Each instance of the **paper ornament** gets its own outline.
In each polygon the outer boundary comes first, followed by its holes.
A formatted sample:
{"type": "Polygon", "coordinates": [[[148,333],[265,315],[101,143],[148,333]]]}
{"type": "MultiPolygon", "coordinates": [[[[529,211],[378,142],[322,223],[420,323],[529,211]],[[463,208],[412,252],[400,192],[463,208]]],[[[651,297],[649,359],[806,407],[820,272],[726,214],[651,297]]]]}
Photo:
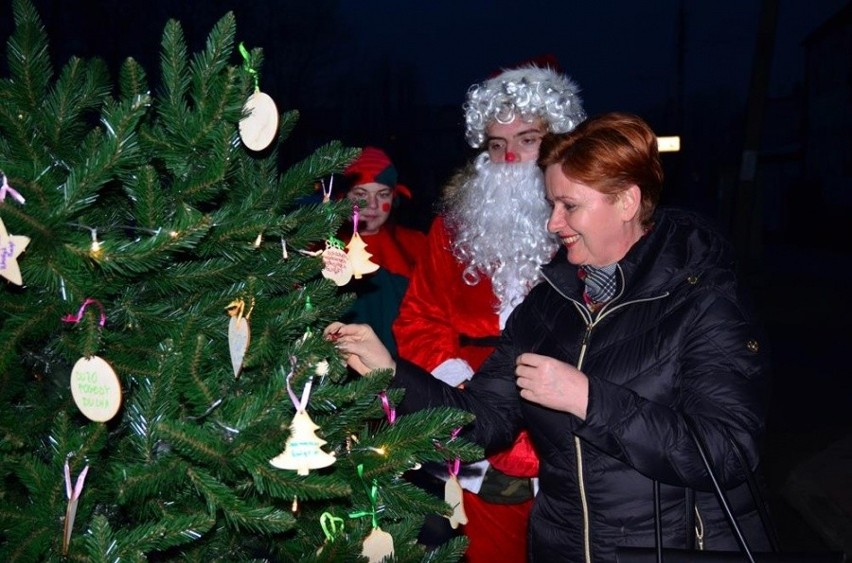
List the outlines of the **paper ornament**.
{"type": "Polygon", "coordinates": [[[275,137],[278,130],[278,120],[279,116],[275,101],[268,95],[258,90],[249,97],[244,106],[243,111],[249,113],[239,121],[239,133],[244,144],[253,151],[260,151],[268,147],[275,137]]]}
{"type": "Polygon", "coordinates": [[[104,360],[96,355],[89,358],[81,358],[77,361],[72,369],[70,383],[73,400],[84,416],[95,422],[104,422],[112,419],[119,410],[122,400],[122,392],[118,377],[110,365],[104,360]]]}
{"type": "Polygon", "coordinates": [[[367,246],[356,230],[347,246],[347,253],[352,270],[352,273],[355,279],[361,279],[364,274],[372,273],[378,270],[379,265],[370,261],[371,254],[366,251],[367,246]]]}
{"type": "Polygon", "coordinates": [[[448,517],[450,524],[453,529],[457,528],[460,523],[462,525],[467,524],[468,520],[464,507],[462,489],[456,475],[450,475],[445,484],[445,501],[449,506],[453,508],[453,513],[448,517]]]}
{"type": "Polygon", "coordinates": [[[249,318],[253,307],[243,316],[245,305],[243,299],[238,299],[231,302],[226,308],[230,316],[228,334],[229,351],[235,378],[238,377],[243,363],[244,357],[250,342],[250,331],[249,318]]]}
{"type": "Polygon", "coordinates": [[[367,557],[370,563],[380,563],[386,558],[393,557],[394,553],[393,537],[388,533],[376,527],[364,541],[361,555],[367,557]]]}
{"type": "Polygon", "coordinates": [[[22,236],[9,235],[1,218],[0,220],[0,275],[17,285],[22,285],[22,278],[19,266],[17,262],[17,258],[26,248],[30,241],[30,237],[22,236]]]}
{"type": "Polygon", "coordinates": [[[323,266],[322,275],[326,278],[331,280],[338,286],[344,286],[351,280],[353,273],[353,267],[350,258],[343,249],[343,243],[336,239],[326,240],[326,247],[322,254],[323,266]]]}
{"type": "Polygon", "coordinates": [[[312,420],[305,410],[299,410],[295,414],[290,426],[291,432],[283,452],[269,461],[272,465],[280,469],[296,470],[299,475],[308,475],[310,469],[317,469],[327,467],[336,461],[335,455],[325,452],[320,448],[327,443],[315,434],[319,427],[312,420]]]}

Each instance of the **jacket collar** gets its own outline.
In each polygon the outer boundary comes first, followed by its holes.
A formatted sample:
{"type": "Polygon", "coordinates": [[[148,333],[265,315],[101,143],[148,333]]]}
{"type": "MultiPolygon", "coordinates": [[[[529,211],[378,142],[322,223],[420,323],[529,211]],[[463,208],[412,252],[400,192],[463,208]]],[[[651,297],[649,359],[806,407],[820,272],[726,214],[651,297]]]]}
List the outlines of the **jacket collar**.
{"type": "MultiPolygon", "coordinates": [[[[732,255],[730,246],[706,220],[691,212],[669,209],[658,209],[654,216],[654,225],[651,230],[631,247],[626,256],[618,263],[621,269],[624,285],[621,299],[638,299],[651,297],[664,293],[685,282],[692,276],[700,276],[709,269],[715,267],[732,267],[732,255]]],[[[551,262],[542,268],[543,275],[563,294],[582,303],[583,282],[577,276],[578,267],[568,262],[566,249],[561,247],[551,262]]]]}

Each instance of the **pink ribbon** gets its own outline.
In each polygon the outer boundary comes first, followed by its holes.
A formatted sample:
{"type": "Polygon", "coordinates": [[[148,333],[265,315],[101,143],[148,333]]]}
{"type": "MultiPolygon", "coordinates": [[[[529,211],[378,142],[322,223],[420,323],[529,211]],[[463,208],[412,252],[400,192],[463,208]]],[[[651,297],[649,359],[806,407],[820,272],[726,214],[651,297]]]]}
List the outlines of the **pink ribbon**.
{"type": "Polygon", "coordinates": [[[67,556],[74,522],[76,515],[78,501],[82,491],[89,466],[85,466],[78,476],[72,489],[70,471],[67,459],[64,466],[64,471],[66,490],[68,501],[63,533],[63,554],[67,556]]]}
{"type": "Polygon", "coordinates": [[[4,173],[0,173],[3,178],[2,186],[0,186],[0,201],[4,201],[7,194],[20,203],[23,204],[25,203],[25,198],[17,191],[8,184],[7,178],[4,173]]]}
{"type": "Polygon", "coordinates": [[[358,232],[358,224],[359,220],[360,210],[359,206],[357,204],[353,206],[353,232],[357,234],[358,232]]]}
{"type": "Polygon", "coordinates": [[[460,468],[460,459],[456,458],[453,462],[447,462],[448,467],[448,471],[451,476],[457,476],[460,468]]]}
{"type": "Polygon", "coordinates": [[[99,326],[104,327],[106,319],[104,308],[98,300],[91,298],[87,298],[83,303],[77,313],[76,316],[69,313],[62,318],[62,321],[68,323],[77,323],[81,320],[87,306],[91,304],[96,304],[100,310],[100,315],[99,326]]]}
{"type": "Polygon", "coordinates": [[[87,464],[77,477],[75,484],[72,488],[69,464],[66,460],[64,467],[64,471],[67,497],[69,501],[77,501],[81,494],[89,467],[87,464]]]}
{"type": "Polygon", "coordinates": [[[391,407],[386,392],[383,391],[378,394],[382,402],[382,406],[385,413],[387,417],[388,421],[391,425],[395,422],[396,413],[395,408],[391,407]]]}

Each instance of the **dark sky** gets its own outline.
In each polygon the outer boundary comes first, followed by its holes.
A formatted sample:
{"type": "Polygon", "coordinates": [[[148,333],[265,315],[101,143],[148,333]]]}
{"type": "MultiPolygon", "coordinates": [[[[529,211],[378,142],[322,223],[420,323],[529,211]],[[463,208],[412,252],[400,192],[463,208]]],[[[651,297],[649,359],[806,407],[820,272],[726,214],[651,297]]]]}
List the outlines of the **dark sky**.
{"type": "MultiPolygon", "coordinates": [[[[180,2],[155,0],[34,0],[51,32],[61,28],[63,45],[52,45],[53,53],[66,48],[89,55],[155,57],[163,25],[169,16],[181,20],[190,39],[202,40],[214,22],[230,9],[236,13],[239,38],[266,48],[269,61],[281,61],[291,49],[281,35],[300,33],[311,35],[297,39],[305,49],[325,50],[330,57],[320,62],[341,73],[369,72],[377,62],[412,71],[421,98],[428,103],[460,103],[467,86],[497,69],[543,53],[554,53],[565,71],[581,85],[589,112],[623,109],[635,111],[677,93],[677,39],[679,6],[684,5],[684,62],[682,80],[685,94],[701,93],[743,95],[748,84],[761,4],[760,0],[655,0],[649,3],[632,0],[528,0],[524,2],[501,0],[296,0],[184,0],[180,2]]],[[[849,0],[779,0],[779,14],[771,95],[787,94],[802,74],[801,40],[849,0]]],[[[0,32],[4,39],[11,29],[11,0],[0,0],[0,32]]]]}
{"type": "MultiPolygon", "coordinates": [[[[656,0],[652,2],[567,0],[489,1],[433,0],[426,2],[408,2],[396,0],[343,0],[340,11],[356,32],[355,52],[365,59],[382,56],[416,67],[424,93],[430,101],[459,103],[468,85],[496,69],[544,53],[556,54],[564,70],[580,84],[591,113],[619,109],[637,109],[676,92],[678,7],[684,4],[684,86],[687,93],[730,91],[743,96],[748,84],[761,4],[758,0],[656,0]]],[[[809,32],[843,6],[847,0],[780,0],[775,61],[772,70],[772,95],[788,94],[796,80],[801,79],[803,66],[801,41],[809,32]]]]}

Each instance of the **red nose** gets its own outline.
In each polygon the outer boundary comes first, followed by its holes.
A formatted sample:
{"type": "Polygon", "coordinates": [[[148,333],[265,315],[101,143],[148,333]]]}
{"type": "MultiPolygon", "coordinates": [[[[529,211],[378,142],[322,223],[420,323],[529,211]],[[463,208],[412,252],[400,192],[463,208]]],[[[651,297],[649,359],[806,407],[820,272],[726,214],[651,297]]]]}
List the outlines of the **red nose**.
{"type": "Polygon", "coordinates": [[[516,158],[515,154],[512,152],[507,152],[505,156],[505,161],[508,162],[513,162],[517,159],[516,158]]]}

